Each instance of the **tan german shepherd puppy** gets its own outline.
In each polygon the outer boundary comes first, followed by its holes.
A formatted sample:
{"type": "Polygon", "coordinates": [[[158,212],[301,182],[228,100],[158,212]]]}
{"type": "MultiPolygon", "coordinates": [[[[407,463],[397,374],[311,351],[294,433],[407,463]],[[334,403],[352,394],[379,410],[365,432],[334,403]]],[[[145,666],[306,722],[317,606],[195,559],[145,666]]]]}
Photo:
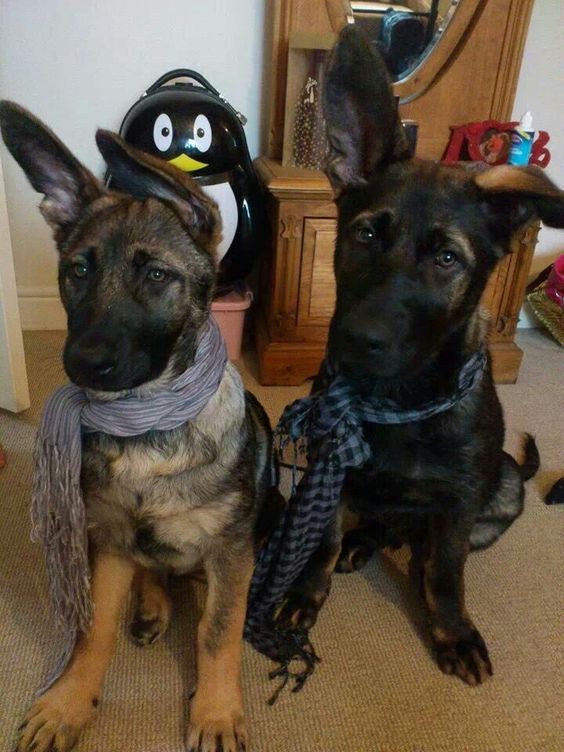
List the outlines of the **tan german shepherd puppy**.
{"type": "MultiPolygon", "coordinates": [[[[120,439],[100,432],[85,434],[82,449],[82,491],[87,509],[94,616],[89,633],[80,635],[72,659],[61,677],[35,702],[19,732],[18,752],[68,751],[97,708],[105,674],[113,652],[120,614],[131,588],[135,589],[137,606],[130,633],[141,646],[152,642],[165,632],[172,609],[163,583],[167,573],[183,573],[203,564],[208,580],[208,596],[198,631],[198,685],[192,703],[186,741],[188,750],[240,752],[247,747],[240,677],[241,646],[248,587],[253,567],[255,522],[270,484],[271,430],[263,409],[242,387],[233,365],[227,364],[219,388],[196,419],[176,429],[120,439]]],[[[55,236],[59,254],[59,288],[68,316],[68,335],[64,351],[64,367],[72,382],[110,400],[129,390],[146,397],[186,370],[194,358],[197,334],[208,320],[215,282],[214,250],[221,230],[218,209],[189,176],[126,145],[118,136],[99,130],[96,141],[110,169],[130,195],[108,191],[40,121],[18,106],[4,101],[0,107],[1,132],[8,147],[37,191],[45,195],[40,207],[55,236]]]]}

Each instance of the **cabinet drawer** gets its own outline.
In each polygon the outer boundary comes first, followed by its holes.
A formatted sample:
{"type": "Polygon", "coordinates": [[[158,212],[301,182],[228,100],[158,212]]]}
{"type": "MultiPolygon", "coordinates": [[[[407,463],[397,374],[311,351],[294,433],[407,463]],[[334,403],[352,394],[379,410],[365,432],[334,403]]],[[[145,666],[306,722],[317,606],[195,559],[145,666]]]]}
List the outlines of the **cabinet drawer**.
{"type": "Polygon", "coordinates": [[[336,236],[336,220],[326,218],[305,218],[303,228],[302,261],[299,288],[297,323],[299,327],[306,326],[318,326],[328,325],[334,310],[336,293],[333,264],[333,260],[336,236]]]}

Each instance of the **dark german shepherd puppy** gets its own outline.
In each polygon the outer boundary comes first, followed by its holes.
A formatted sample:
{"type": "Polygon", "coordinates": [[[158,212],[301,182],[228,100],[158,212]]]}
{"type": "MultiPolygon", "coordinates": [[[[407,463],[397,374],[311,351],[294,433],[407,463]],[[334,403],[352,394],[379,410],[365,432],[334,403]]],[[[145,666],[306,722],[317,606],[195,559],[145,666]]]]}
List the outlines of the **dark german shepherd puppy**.
{"type": "MultiPolygon", "coordinates": [[[[81,635],[66,671],[29,711],[16,748],[22,752],[70,749],[95,711],[113,650],[120,613],[132,586],[136,595],[136,611],[131,627],[132,638],[141,646],[151,643],[166,631],[171,609],[163,578],[168,573],[184,573],[202,564],[208,579],[208,598],[198,630],[198,684],[192,704],[186,742],[188,750],[238,752],[245,749],[246,739],[240,678],[241,645],[248,586],[254,563],[254,533],[258,514],[270,484],[271,431],[266,415],[255,399],[244,391],[233,367],[228,363],[218,390],[195,420],[178,429],[122,439],[99,433],[85,435],[83,446],[82,485],[89,525],[94,616],[90,633],[81,635]]],[[[53,229],[59,252],[59,288],[68,316],[68,332],[63,361],[70,380],[109,400],[129,389],[146,397],[186,369],[193,361],[197,333],[209,317],[216,276],[214,251],[221,232],[218,209],[189,176],[130,147],[114,134],[99,130],[96,141],[110,169],[130,195],[107,191],[45,126],[16,104],[2,103],[0,117],[5,142],[37,191],[44,194],[40,210],[53,229]]]]}
{"type": "MultiPolygon", "coordinates": [[[[328,342],[328,360],[367,397],[390,398],[409,410],[454,392],[461,366],[484,345],[487,330],[479,304],[489,276],[497,263],[509,251],[512,234],[536,216],[554,226],[564,226],[564,195],[536,168],[497,167],[478,173],[410,157],[385,67],[352,28],[343,31],[330,60],[325,85],[325,110],[330,148],[326,171],[335,190],[338,212],[338,232],[335,257],[337,299],[328,342]]],[[[487,649],[464,604],[464,566],[469,549],[489,546],[518,517],[523,505],[523,480],[532,476],[539,465],[535,442],[528,437],[523,466],[503,451],[504,423],[489,363],[477,387],[447,411],[421,421],[398,425],[365,424],[364,433],[373,454],[368,465],[347,475],[344,497],[361,518],[360,528],[346,534],[337,568],[343,572],[359,567],[376,547],[409,543],[429,611],[432,639],[440,669],[473,685],[483,681],[492,671],[487,649]]],[[[341,535],[337,525],[327,531],[322,545],[293,592],[280,618],[310,627],[329,589],[331,573],[339,556],[341,535]]]]}

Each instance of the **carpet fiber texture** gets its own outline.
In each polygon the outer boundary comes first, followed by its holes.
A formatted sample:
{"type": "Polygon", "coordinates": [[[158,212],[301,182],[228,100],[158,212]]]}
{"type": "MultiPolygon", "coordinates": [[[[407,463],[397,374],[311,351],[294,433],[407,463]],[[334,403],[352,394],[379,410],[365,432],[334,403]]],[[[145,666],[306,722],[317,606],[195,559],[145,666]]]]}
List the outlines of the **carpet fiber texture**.
{"type": "MultiPolygon", "coordinates": [[[[428,652],[422,609],[407,580],[407,551],[382,554],[359,573],[335,576],[332,592],[312,636],[323,661],[301,694],[283,694],[272,709],[265,703],[273,688],[267,677],[270,662],[244,645],[244,686],[253,752],[561,752],[564,748],[564,507],[547,507],[541,500],[554,481],[564,474],[564,352],[541,332],[531,331],[518,335],[525,356],[518,384],[499,388],[506,415],[508,449],[516,451],[521,431],[535,434],[543,463],[539,475],[528,483],[525,513],[493,548],[469,557],[466,580],[467,605],[489,646],[495,676],[482,686],[474,689],[440,673],[428,652]]],[[[54,654],[55,636],[40,549],[29,542],[29,503],[32,468],[32,444],[41,409],[50,391],[66,381],[60,363],[63,332],[27,333],[25,338],[32,408],[19,416],[0,411],[0,436],[8,461],[0,476],[0,750],[13,751],[15,733],[54,654]]],[[[188,697],[195,681],[195,631],[204,596],[204,586],[194,580],[178,579],[172,585],[175,613],[169,632],[161,642],[143,650],[129,642],[125,621],[96,722],[84,733],[76,752],[181,752],[188,697]]],[[[287,403],[307,393],[309,386],[270,389],[257,384],[251,359],[241,367],[246,384],[265,406],[274,423],[287,403]]]]}

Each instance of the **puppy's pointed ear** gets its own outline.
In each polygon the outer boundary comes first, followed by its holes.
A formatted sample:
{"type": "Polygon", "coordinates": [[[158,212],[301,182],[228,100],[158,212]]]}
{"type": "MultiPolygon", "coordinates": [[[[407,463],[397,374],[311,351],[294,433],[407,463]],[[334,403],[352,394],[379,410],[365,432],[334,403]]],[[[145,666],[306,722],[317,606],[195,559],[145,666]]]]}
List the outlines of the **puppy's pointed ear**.
{"type": "Polygon", "coordinates": [[[140,199],[157,198],[170,205],[185,224],[195,241],[205,249],[213,253],[221,230],[221,219],[216,203],[204,193],[197,183],[189,176],[164,161],[132,147],[115,134],[104,130],[98,130],[96,137],[97,145],[105,160],[115,181],[117,188],[140,199]]]}
{"type": "Polygon", "coordinates": [[[0,126],[4,142],[11,153],[22,168],[34,189],[45,196],[40,205],[40,210],[49,225],[53,228],[56,241],[61,244],[78,219],[81,213],[87,205],[105,193],[102,185],[71,153],[49,128],[25,109],[10,101],[1,101],[0,106],[0,126]]]}
{"type": "Polygon", "coordinates": [[[410,155],[407,139],[398,114],[396,102],[392,93],[391,82],[383,59],[377,53],[372,51],[362,36],[352,26],[346,26],[340,34],[329,60],[324,84],[323,103],[329,148],[325,171],[337,194],[348,186],[362,184],[371,178],[379,169],[392,162],[408,159],[410,155]]]}
{"type": "Polygon", "coordinates": [[[480,172],[474,179],[481,191],[487,213],[494,234],[502,239],[509,239],[514,232],[535,218],[539,218],[546,224],[553,227],[564,228],[564,191],[560,190],[544,173],[538,166],[519,167],[506,165],[501,165],[480,172]]]}

